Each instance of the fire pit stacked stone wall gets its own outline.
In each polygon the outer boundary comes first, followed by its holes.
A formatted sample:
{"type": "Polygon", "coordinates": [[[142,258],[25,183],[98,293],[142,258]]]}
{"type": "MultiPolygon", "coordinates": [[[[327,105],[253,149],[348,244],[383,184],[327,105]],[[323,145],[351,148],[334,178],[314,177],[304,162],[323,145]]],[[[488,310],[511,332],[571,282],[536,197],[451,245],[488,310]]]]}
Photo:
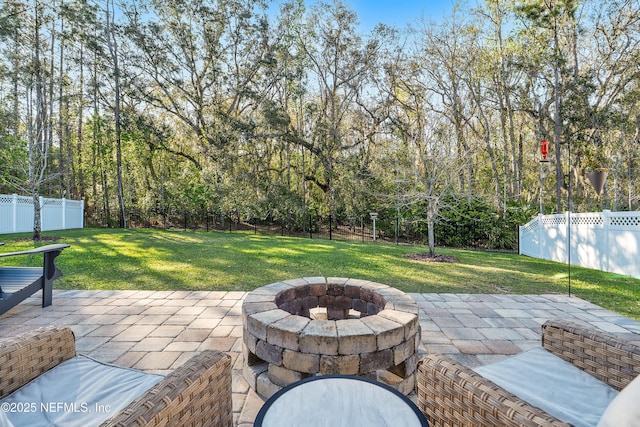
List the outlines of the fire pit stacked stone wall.
{"type": "Polygon", "coordinates": [[[341,374],[366,376],[390,385],[406,395],[414,390],[418,347],[420,342],[419,309],[415,300],[401,291],[383,284],[357,279],[313,277],[282,281],[264,286],[249,293],[243,303],[244,376],[252,388],[263,398],[267,398],[289,384],[313,375],[341,374]]]}

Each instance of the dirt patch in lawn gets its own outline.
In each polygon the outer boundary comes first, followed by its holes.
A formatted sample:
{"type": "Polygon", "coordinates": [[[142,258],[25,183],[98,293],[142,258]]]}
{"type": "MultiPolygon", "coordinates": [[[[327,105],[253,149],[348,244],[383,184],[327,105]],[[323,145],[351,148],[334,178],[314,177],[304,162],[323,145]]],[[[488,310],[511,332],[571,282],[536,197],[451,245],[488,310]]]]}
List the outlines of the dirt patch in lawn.
{"type": "MultiPolygon", "coordinates": [[[[44,236],[40,238],[41,243],[42,242],[53,242],[57,241],[61,239],[60,237],[52,237],[54,236],[44,237],[44,236]]],[[[14,239],[11,241],[17,242],[30,241],[34,241],[34,239],[30,237],[28,238],[24,238],[14,239]]]]}
{"type": "Polygon", "coordinates": [[[413,260],[427,262],[435,262],[452,263],[456,263],[461,262],[456,257],[449,255],[441,255],[437,254],[433,256],[425,253],[419,253],[415,254],[409,254],[405,255],[405,257],[413,260]]]}

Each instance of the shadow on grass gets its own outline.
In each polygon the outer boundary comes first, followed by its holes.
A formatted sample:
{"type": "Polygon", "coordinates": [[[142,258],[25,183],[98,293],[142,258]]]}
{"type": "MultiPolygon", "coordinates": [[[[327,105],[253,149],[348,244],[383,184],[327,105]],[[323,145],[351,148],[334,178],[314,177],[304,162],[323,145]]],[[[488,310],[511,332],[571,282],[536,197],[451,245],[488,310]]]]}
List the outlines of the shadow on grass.
{"type": "MultiPolygon", "coordinates": [[[[56,287],[70,289],[206,290],[247,291],[272,282],[299,277],[324,276],[361,278],[388,284],[406,292],[543,294],[568,292],[568,267],[563,264],[511,254],[462,250],[438,249],[438,253],[453,255],[459,259],[460,263],[429,263],[405,258],[406,254],[425,251],[425,247],[315,240],[244,233],[218,233],[146,230],[83,229],[46,233],[60,237],[60,241],[72,245],[56,260],[64,275],[56,281],[56,287]]],[[[640,280],[594,270],[571,267],[571,285],[573,294],[619,313],[640,319],[640,280]]],[[[4,252],[34,247],[32,242],[16,242],[14,236],[0,236],[5,243],[4,252]]],[[[20,257],[23,265],[38,265],[42,257],[20,257]]]]}

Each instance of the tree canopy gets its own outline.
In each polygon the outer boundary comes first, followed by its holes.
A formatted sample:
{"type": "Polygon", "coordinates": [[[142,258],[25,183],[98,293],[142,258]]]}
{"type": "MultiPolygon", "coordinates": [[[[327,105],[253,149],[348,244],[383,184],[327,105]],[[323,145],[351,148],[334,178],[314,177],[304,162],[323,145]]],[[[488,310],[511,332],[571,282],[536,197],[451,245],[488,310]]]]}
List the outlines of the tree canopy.
{"type": "Polygon", "coordinates": [[[85,199],[88,215],[101,223],[124,226],[126,214],[174,208],[233,213],[239,217],[285,220],[293,226],[308,212],[346,218],[386,209],[401,217],[419,216],[429,223],[441,217],[452,199],[482,201],[503,213],[512,205],[553,213],[565,210],[636,210],[640,205],[638,171],[640,136],[640,0],[488,0],[472,8],[460,2],[440,23],[417,19],[401,29],[380,25],[367,34],[360,30],[357,14],[342,0],[314,2],[311,7],[301,0],[277,2],[245,0],[144,0],[133,2],[70,0],[4,0],[0,12],[0,192],[85,199]],[[584,173],[607,167],[610,176],[603,194],[597,198],[584,173]],[[540,164],[539,144],[544,138],[550,141],[550,165],[540,164]]]}

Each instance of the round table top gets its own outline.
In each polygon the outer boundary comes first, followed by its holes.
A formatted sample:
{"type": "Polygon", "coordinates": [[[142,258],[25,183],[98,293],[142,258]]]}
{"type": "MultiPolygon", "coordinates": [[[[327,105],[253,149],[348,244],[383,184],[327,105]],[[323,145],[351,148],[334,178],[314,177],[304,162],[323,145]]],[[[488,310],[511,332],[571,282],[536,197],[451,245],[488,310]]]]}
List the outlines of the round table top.
{"type": "Polygon", "coordinates": [[[416,405],[404,395],[391,387],[364,377],[341,375],[331,375],[327,376],[314,376],[287,386],[268,399],[259,412],[254,427],[294,426],[335,427],[341,426],[350,427],[362,425],[371,426],[399,426],[408,427],[415,426],[428,427],[428,423],[416,405]]]}

